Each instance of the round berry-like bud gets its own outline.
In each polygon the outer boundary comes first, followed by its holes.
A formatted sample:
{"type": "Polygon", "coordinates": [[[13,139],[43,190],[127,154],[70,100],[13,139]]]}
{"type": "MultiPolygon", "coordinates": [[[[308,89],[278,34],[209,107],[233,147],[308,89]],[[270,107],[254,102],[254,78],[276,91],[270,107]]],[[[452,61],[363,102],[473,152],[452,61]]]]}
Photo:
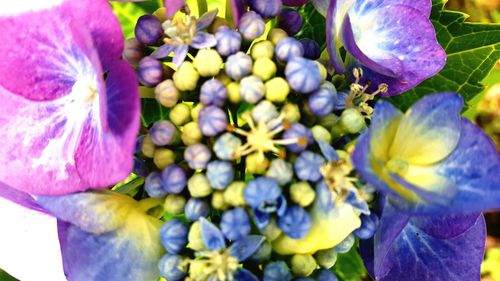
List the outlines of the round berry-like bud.
{"type": "Polygon", "coordinates": [[[166,107],[171,108],[177,104],[179,97],[179,92],[175,86],[173,80],[169,79],[166,80],[158,84],[155,88],[155,97],[158,102],[162,105],[166,107]]]}
{"type": "Polygon", "coordinates": [[[336,251],[339,253],[345,253],[349,252],[354,245],[355,241],[355,239],[354,235],[350,234],[352,235],[348,235],[344,240],[334,247],[335,251],[336,251]]]}
{"type": "Polygon", "coordinates": [[[257,0],[249,0],[248,2],[251,9],[255,11],[259,14],[264,18],[270,18],[274,17],[278,15],[282,9],[282,0],[269,0],[265,1],[257,0]]]}
{"type": "Polygon", "coordinates": [[[293,239],[300,239],[304,237],[308,233],[310,229],[312,224],[312,220],[310,216],[305,209],[299,206],[292,206],[287,208],[284,214],[279,218],[278,223],[278,227],[288,236],[293,239]]]}
{"type": "Polygon", "coordinates": [[[296,39],[292,37],[286,37],[288,38],[284,38],[277,43],[275,49],[276,56],[279,60],[283,62],[287,62],[293,57],[300,57],[302,56],[304,51],[303,48],[302,44],[296,39]]]}
{"type": "Polygon", "coordinates": [[[296,203],[302,207],[306,207],[308,206],[314,201],[315,197],[315,192],[313,188],[307,182],[303,181],[299,182],[297,182],[292,184],[290,187],[290,196],[292,201],[296,203]]]}
{"type": "Polygon", "coordinates": [[[173,75],[173,79],[174,83],[178,90],[183,91],[190,91],[195,89],[197,85],[199,78],[199,74],[196,70],[191,62],[184,61],[178,69],[173,75]]]}
{"type": "Polygon", "coordinates": [[[307,181],[315,182],[319,181],[322,177],[321,173],[317,167],[319,167],[324,164],[325,160],[321,155],[308,151],[303,151],[295,161],[294,166],[295,174],[300,180],[307,181]]]}
{"type": "Polygon", "coordinates": [[[278,118],[279,114],[274,104],[267,100],[261,100],[251,111],[251,115],[253,120],[258,123],[262,122],[267,123],[272,120],[278,118]]]}
{"type": "Polygon", "coordinates": [[[183,262],[183,257],[177,255],[167,254],[160,259],[159,264],[160,276],[170,281],[179,281],[183,280],[186,275],[185,269],[181,266],[183,262]]]}
{"type": "Polygon", "coordinates": [[[181,136],[182,141],[185,145],[189,145],[201,142],[202,134],[198,126],[198,123],[197,123],[193,121],[184,125],[183,130],[181,136]]]}
{"type": "Polygon", "coordinates": [[[241,208],[235,208],[230,210],[225,211],[222,215],[220,224],[220,228],[225,237],[229,240],[234,240],[232,241],[238,240],[245,237],[249,234],[251,230],[251,226],[249,217],[245,209],[241,208]]]}
{"type": "Polygon", "coordinates": [[[348,133],[353,134],[360,132],[365,126],[365,119],[361,113],[360,111],[355,108],[349,108],[345,110],[344,110],[341,115],[339,121],[341,127],[344,131],[348,133]]]}
{"type": "Polygon", "coordinates": [[[188,227],[182,222],[176,219],[172,219],[164,223],[160,231],[160,238],[163,245],[169,253],[177,254],[181,252],[184,248],[187,243],[187,239],[188,227]]]}
{"type": "Polygon", "coordinates": [[[203,83],[200,90],[200,101],[204,106],[212,105],[220,107],[223,106],[228,95],[227,91],[223,84],[217,79],[210,79],[203,83]]]}
{"type": "Polygon", "coordinates": [[[300,110],[297,104],[291,103],[286,103],[282,108],[281,112],[284,116],[284,120],[290,123],[292,123],[299,122],[301,115],[300,110]]]}
{"type": "Polygon", "coordinates": [[[283,39],[288,37],[288,36],[287,32],[280,28],[272,28],[268,34],[268,38],[267,39],[269,40],[275,45],[280,41],[283,39]]]}
{"type": "Polygon", "coordinates": [[[297,153],[305,150],[308,145],[312,144],[313,140],[313,137],[310,129],[299,123],[293,123],[283,134],[283,139],[295,139],[296,141],[294,144],[287,145],[287,149],[293,152],[297,153]]]}
{"type": "Polygon", "coordinates": [[[198,198],[205,197],[211,194],[212,192],[212,188],[211,188],[207,178],[206,178],[205,174],[201,173],[196,173],[189,179],[187,184],[188,188],[189,191],[192,197],[198,198]]]}
{"type": "Polygon", "coordinates": [[[193,64],[200,76],[205,77],[212,77],[218,75],[220,71],[223,61],[219,54],[216,50],[210,49],[203,49],[199,50],[193,61],[193,64]]]}
{"type": "Polygon", "coordinates": [[[171,164],[175,163],[175,154],[172,150],[165,148],[159,148],[155,150],[153,160],[156,166],[161,170],[163,170],[163,169],[171,164]]]}
{"type": "Polygon", "coordinates": [[[311,255],[301,254],[297,254],[292,257],[291,262],[291,269],[294,275],[306,277],[312,274],[312,272],[316,269],[317,265],[315,260],[311,255]]]}
{"type": "Polygon", "coordinates": [[[154,156],[154,152],[156,148],[155,144],[152,141],[151,134],[147,134],[144,138],[141,145],[141,151],[143,155],[149,158],[153,158],[154,156]]]}
{"type": "Polygon", "coordinates": [[[226,113],[221,109],[215,106],[208,106],[199,111],[199,118],[198,122],[200,130],[204,136],[214,136],[224,131],[228,124],[226,113]]]}
{"type": "Polygon", "coordinates": [[[270,167],[266,174],[267,177],[277,180],[280,185],[284,185],[290,182],[293,176],[293,172],[292,165],[284,160],[279,158],[277,159],[272,159],[270,167]]]}
{"type": "Polygon", "coordinates": [[[277,226],[277,222],[276,222],[275,218],[271,217],[270,220],[266,226],[260,230],[263,235],[270,241],[272,241],[278,238],[282,233],[281,229],[277,226]]]}
{"type": "Polygon", "coordinates": [[[242,35],[244,39],[251,41],[259,37],[264,33],[265,29],[265,23],[260,15],[253,11],[249,11],[244,14],[240,19],[239,27],[239,31],[242,35]]]}
{"type": "Polygon", "coordinates": [[[138,64],[137,72],[137,76],[140,83],[148,87],[153,87],[160,83],[163,79],[163,67],[162,63],[155,59],[151,57],[147,56],[140,60],[138,64]]]}
{"type": "Polygon", "coordinates": [[[270,101],[279,103],[285,101],[289,93],[290,89],[286,80],[281,77],[275,77],[265,83],[265,87],[266,91],[265,98],[270,101]]]}
{"type": "Polygon", "coordinates": [[[266,81],[273,77],[276,73],[277,69],[276,65],[271,59],[264,57],[260,58],[259,58],[254,62],[253,67],[252,74],[260,78],[264,81],[266,81]]]}
{"type": "Polygon", "coordinates": [[[220,210],[224,210],[228,208],[229,206],[225,200],[224,201],[223,191],[219,190],[218,191],[214,191],[213,195],[212,193],[211,204],[214,209],[220,210]]]}
{"type": "Polygon", "coordinates": [[[185,210],[184,210],[186,218],[192,221],[195,221],[202,217],[206,217],[209,215],[210,209],[210,208],[207,202],[203,200],[195,198],[190,198],[187,202],[185,206],[185,210]]]}
{"type": "Polygon", "coordinates": [[[232,80],[225,72],[221,72],[214,78],[216,79],[222,83],[222,85],[226,86],[233,81],[232,80]]]}
{"type": "Polygon", "coordinates": [[[263,277],[263,281],[290,281],[292,280],[292,276],[290,270],[287,265],[284,261],[276,261],[267,264],[264,269],[263,277]]]}
{"type": "Polygon", "coordinates": [[[177,215],[183,213],[185,207],[186,201],[186,200],[182,195],[172,194],[168,194],[165,200],[164,205],[164,209],[169,213],[173,215],[177,215]]]}
{"type": "Polygon", "coordinates": [[[199,117],[199,113],[203,108],[203,104],[199,103],[198,103],[192,108],[191,113],[192,120],[196,121],[197,122],[199,117]]]}
{"type": "Polygon", "coordinates": [[[216,160],[211,162],[207,165],[207,169],[206,173],[210,184],[214,189],[218,189],[220,190],[224,189],[233,181],[234,177],[234,173],[233,168],[230,162],[224,161],[220,161],[216,160]]]}
{"type": "Polygon", "coordinates": [[[330,132],[327,129],[320,125],[316,125],[311,128],[311,131],[314,137],[314,139],[319,140],[321,140],[327,143],[330,143],[332,139],[330,132]]]}
{"type": "Polygon", "coordinates": [[[228,76],[235,80],[239,80],[245,76],[251,73],[252,69],[252,65],[253,63],[251,57],[242,52],[238,52],[228,57],[225,66],[225,71],[228,76]]]}
{"type": "Polygon", "coordinates": [[[196,143],[198,144],[193,144],[187,147],[184,153],[184,158],[187,162],[189,167],[194,170],[201,169],[205,169],[207,165],[211,158],[211,151],[204,145],[200,143],[196,143]]]}
{"type": "Polygon", "coordinates": [[[335,248],[330,248],[332,249],[322,250],[318,251],[315,255],[315,258],[318,264],[322,267],[326,269],[331,269],[329,268],[333,267],[337,260],[338,253],[333,249],[335,248]]]}
{"type": "Polygon", "coordinates": [[[274,46],[272,42],[268,40],[264,40],[256,43],[252,46],[251,51],[251,56],[255,61],[259,58],[267,58],[272,59],[274,54],[274,46]]]}
{"type": "Polygon", "coordinates": [[[246,102],[254,104],[264,97],[265,93],[265,88],[264,84],[261,79],[257,77],[252,75],[253,76],[248,76],[242,79],[240,83],[240,95],[246,102]]]}
{"type": "Polygon", "coordinates": [[[146,177],[144,185],[145,190],[147,194],[151,197],[161,197],[166,195],[167,193],[163,188],[160,174],[157,172],[152,172],[146,177]]]}
{"type": "Polygon", "coordinates": [[[134,157],[134,163],[132,172],[137,175],[141,177],[146,177],[150,172],[149,168],[148,167],[142,160],[137,157],[134,157]]]}
{"type": "Polygon", "coordinates": [[[319,281],[338,281],[338,280],[335,274],[332,272],[328,270],[323,269],[318,272],[317,279],[319,281]]]}
{"type": "Polygon", "coordinates": [[[319,120],[319,125],[320,125],[326,129],[331,131],[332,129],[338,121],[338,116],[332,113],[324,117],[319,120]]]}
{"type": "Polygon", "coordinates": [[[130,38],[126,40],[125,41],[124,46],[123,57],[128,63],[134,66],[136,66],[139,62],[144,56],[144,48],[142,44],[135,38],[130,38]]]}
{"type": "Polygon", "coordinates": [[[291,58],[287,65],[285,69],[285,73],[288,83],[292,89],[298,92],[306,94],[314,91],[318,89],[322,81],[322,77],[316,62],[303,58],[295,56],[291,58]]]}
{"type": "Polygon", "coordinates": [[[294,35],[299,32],[302,26],[302,18],[300,14],[295,10],[291,9],[285,9],[283,10],[282,10],[278,17],[278,27],[282,29],[291,35],[294,35]]]}
{"type": "Polygon", "coordinates": [[[274,202],[276,202],[281,195],[281,189],[277,181],[273,179],[265,177],[258,177],[248,182],[244,190],[244,194],[245,200],[252,208],[257,208],[262,207],[262,205],[268,204],[274,202]]]}
{"type": "Polygon", "coordinates": [[[138,19],[134,30],[135,36],[139,42],[145,45],[155,45],[159,40],[163,34],[163,30],[160,22],[157,17],[153,15],[148,14],[140,17],[138,19]]]}
{"type": "Polygon", "coordinates": [[[319,44],[315,41],[311,39],[307,38],[300,39],[300,41],[302,45],[304,50],[304,54],[303,57],[304,57],[311,60],[315,60],[319,59],[321,54],[321,50],[319,44]]]}
{"type": "Polygon", "coordinates": [[[262,156],[261,154],[256,152],[246,156],[245,162],[247,171],[250,173],[257,174],[264,174],[269,166],[269,162],[267,158],[262,156]]]}
{"type": "Polygon", "coordinates": [[[201,229],[201,225],[199,221],[195,221],[191,226],[189,231],[188,234],[188,248],[190,248],[196,251],[200,251],[204,249],[205,247],[202,237],[201,229]]]}
{"type": "Polygon", "coordinates": [[[174,125],[168,121],[164,120],[159,120],[154,123],[150,129],[150,133],[151,139],[154,144],[158,146],[162,146],[167,145],[172,143],[175,137],[176,129],[174,125]]]}
{"type": "MultiPolygon", "coordinates": [[[[336,98],[336,91],[334,86],[332,84],[332,87],[322,86],[317,90],[310,95],[308,99],[308,105],[310,112],[319,117],[323,117],[329,114],[334,110],[334,106],[336,98]]],[[[324,84],[330,84],[332,83],[326,82],[324,84]]]]}
{"type": "Polygon", "coordinates": [[[230,82],[226,87],[228,94],[228,98],[231,103],[236,104],[240,103],[241,101],[240,90],[240,86],[238,82],[230,82]]]}
{"type": "Polygon", "coordinates": [[[216,48],[220,55],[224,56],[228,56],[234,54],[240,50],[241,44],[242,39],[240,33],[232,29],[227,26],[222,26],[217,29],[215,35],[217,42],[216,48]]]}
{"type": "Polygon", "coordinates": [[[375,214],[373,213],[369,215],[364,215],[364,214],[360,216],[361,220],[361,226],[353,232],[354,234],[355,235],[361,239],[370,239],[375,233],[378,227],[379,221],[379,217],[375,214]]]}
{"type": "Polygon", "coordinates": [[[235,182],[233,182],[225,189],[223,194],[224,200],[227,203],[232,206],[244,206],[246,203],[243,195],[243,191],[245,187],[245,182],[239,181],[235,182]]]}
{"type": "Polygon", "coordinates": [[[175,105],[169,113],[169,118],[171,122],[177,126],[180,126],[185,124],[190,121],[191,117],[190,113],[191,109],[188,105],[183,103],[180,103],[175,105]]]}
{"type": "Polygon", "coordinates": [[[242,141],[237,137],[230,133],[224,133],[214,142],[213,150],[217,157],[222,160],[232,160],[236,158],[238,149],[242,146],[242,141]]]}
{"type": "Polygon", "coordinates": [[[177,194],[181,193],[186,185],[186,176],[184,170],[180,167],[174,164],[167,166],[161,173],[161,176],[164,188],[167,192],[177,194]]]}

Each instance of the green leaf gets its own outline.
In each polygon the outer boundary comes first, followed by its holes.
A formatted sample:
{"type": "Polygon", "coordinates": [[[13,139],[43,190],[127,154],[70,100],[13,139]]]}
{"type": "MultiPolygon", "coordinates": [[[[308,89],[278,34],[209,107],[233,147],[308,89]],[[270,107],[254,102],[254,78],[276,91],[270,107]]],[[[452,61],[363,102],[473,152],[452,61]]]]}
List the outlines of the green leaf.
{"type": "Polygon", "coordinates": [[[124,36],[126,39],[129,38],[134,37],[134,29],[138,18],[143,15],[149,13],[153,13],[159,6],[157,1],[146,1],[144,2],[111,2],[111,5],[115,14],[117,17],[123,30],[124,36]]]}
{"type": "Polygon", "coordinates": [[[463,22],[468,16],[464,13],[446,10],[444,10],[444,5],[447,0],[433,0],[433,4],[431,16],[431,20],[435,27],[438,41],[443,47],[447,54],[447,62],[444,68],[435,76],[423,82],[415,88],[398,96],[389,98],[395,105],[404,110],[411,106],[415,101],[428,94],[443,91],[452,91],[461,95],[467,102],[483,90],[484,86],[480,83],[489,73],[497,60],[500,56],[500,24],[484,24],[463,22]]]}
{"type": "Polygon", "coordinates": [[[155,99],[147,98],[142,98],[141,101],[141,122],[142,126],[147,127],[151,124],[158,120],[168,120],[169,109],[159,104],[155,99]]]}
{"type": "Polygon", "coordinates": [[[1,269],[0,270],[0,280],[3,281],[19,281],[19,280],[13,277],[6,272],[1,269]]]}
{"type": "Polygon", "coordinates": [[[298,9],[298,10],[302,17],[303,23],[301,31],[295,36],[297,39],[308,38],[312,39],[318,43],[323,50],[326,46],[326,38],[325,34],[326,28],[326,22],[325,18],[317,11],[311,3],[309,3],[298,9]]]}
{"type": "Polygon", "coordinates": [[[361,281],[367,274],[367,273],[362,260],[359,254],[357,244],[347,253],[343,254],[338,254],[337,260],[333,269],[340,281],[361,281]]]}

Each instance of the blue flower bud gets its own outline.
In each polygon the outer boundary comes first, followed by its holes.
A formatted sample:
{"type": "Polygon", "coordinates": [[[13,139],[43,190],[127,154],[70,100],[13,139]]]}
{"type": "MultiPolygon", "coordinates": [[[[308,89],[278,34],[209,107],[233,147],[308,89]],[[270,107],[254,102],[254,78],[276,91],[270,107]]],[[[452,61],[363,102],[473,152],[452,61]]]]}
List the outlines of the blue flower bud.
{"type": "Polygon", "coordinates": [[[194,144],[187,147],[184,153],[184,158],[187,162],[189,167],[194,170],[201,169],[205,169],[211,157],[211,152],[205,145],[201,144],[194,144]]]}
{"type": "Polygon", "coordinates": [[[308,101],[308,105],[310,112],[319,117],[323,117],[331,113],[334,109],[335,101],[337,96],[335,87],[329,82],[325,82],[321,87],[310,95],[308,101]],[[330,85],[332,86],[325,86],[330,85]]]}
{"type": "Polygon", "coordinates": [[[317,280],[320,281],[338,281],[338,280],[335,274],[331,271],[325,269],[321,269],[323,270],[320,270],[317,276],[317,280]]]}
{"type": "Polygon", "coordinates": [[[248,215],[244,208],[235,208],[234,209],[226,211],[222,215],[220,224],[220,228],[222,232],[227,239],[235,241],[241,239],[245,237],[250,233],[251,229],[250,220],[248,215]]]}
{"type": "Polygon", "coordinates": [[[224,131],[228,124],[226,113],[221,109],[215,106],[207,106],[200,110],[198,118],[198,124],[201,131],[203,135],[208,136],[214,136],[224,131]]]}
{"type": "Polygon", "coordinates": [[[226,99],[228,95],[227,91],[223,84],[217,79],[210,79],[203,83],[200,90],[200,101],[204,106],[212,105],[220,107],[224,104],[226,99]]]}
{"type": "Polygon", "coordinates": [[[225,66],[225,71],[228,76],[237,81],[247,75],[251,73],[253,64],[251,57],[246,54],[242,52],[238,52],[229,56],[227,59],[225,66]]]}
{"type": "Polygon", "coordinates": [[[364,215],[364,214],[360,216],[361,220],[361,226],[352,233],[361,239],[370,239],[375,233],[378,227],[379,221],[379,219],[377,215],[373,213],[369,214],[371,215],[364,215]]]}
{"type": "Polygon", "coordinates": [[[264,269],[263,277],[263,281],[289,281],[293,278],[292,277],[290,270],[285,262],[281,261],[275,261],[277,262],[272,262],[267,264],[264,269]]]}
{"type": "Polygon", "coordinates": [[[164,76],[163,73],[163,67],[162,63],[155,59],[148,56],[140,60],[138,64],[137,73],[137,77],[140,83],[148,87],[153,87],[162,82],[164,76]]]}
{"type": "Polygon", "coordinates": [[[216,48],[220,55],[224,56],[228,56],[233,54],[239,51],[241,46],[241,40],[242,42],[241,36],[238,32],[232,29],[227,26],[222,26],[216,30],[218,31],[215,34],[217,42],[216,48]]]}
{"type": "Polygon", "coordinates": [[[139,62],[144,56],[144,48],[142,44],[135,38],[130,38],[126,40],[125,41],[124,46],[123,57],[128,63],[134,66],[136,66],[139,62]]]}
{"type": "Polygon", "coordinates": [[[210,208],[207,202],[203,200],[195,198],[190,198],[187,202],[184,209],[185,214],[186,218],[192,221],[195,221],[202,217],[208,217],[208,216],[210,212],[210,208]]]}
{"type": "Polygon", "coordinates": [[[322,177],[319,169],[321,165],[325,162],[324,158],[318,154],[308,151],[303,151],[295,161],[294,166],[295,172],[297,177],[301,180],[315,182],[319,181],[322,177]]]}
{"type": "Polygon", "coordinates": [[[161,177],[164,188],[167,192],[177,194],[181,193],[186,185],[186,174],[182,168],[174,164],[173,164],[166,167],[161,173],[161,177]]]}
{"type": "Polygon", "coordinates": [[[296,205],[287,208],[284,214],[279,218],[278,223],[278,227],[287,235],[291,238],[295,239],[299,239],[304,237],[308,233],[311,226],[312,222],[311,218],[307,211],[301,207],[296,205]]]}
{"type": "Polygon", "coordinates": [[[264,100],[260,102],[252,109],[251,113],[252,117],[257,123],[261,122],[265,122],[266,123],[272,120],[278,118],[279,114],[276,108],[273,103],[267,100],[264,100]]]}
{"type": "Polygon", "coordinates": [[[150,171],[148,167],[143,161],[136,157],[134,157],[134,163],[133,170],[132,172],[137,175],[141,177],[145,177],[149,174],[149,170],[150,171]]]}
{"type": "Polygon", "coordinates": [[[263,17],[266,18],[270,18],[274,17],[278,15],[282,9],[282,0],[268,0],[264,1],[260,0],[249,0],[248,2],[251,9],[255,11],[263,17]]]}
{"type": "Polygon", "coordinates": [[[290,182],[293,176],[293,172],[292,165],[284,160],[282,159],[273,159],[271,162],[270,168],[268,170],[266,174],[267,177],[277,180],[280,185],[284,185],[290,182]]]}
{"type": "Polygon", "coordinates": [[[163,186],[160,173],[156,172],[152,172],[146,177],[144,185],[145,190],[147,194],[151,197],[160,197],[164,196],[168,193],[167,192],[163,187],[163,186]]]}
{"type": "Polygon", "coordinates": [[[297,139],[296,143],[291,144],[286,146],[289,151],[297,153],[305,150],[308,145],[312,144],[313,140],[313,135],[310,129],[299,123],[293,123],[283,134],[283,139],[297,139]]]}
{"type": "Polygon", "coordinates": [[[154,144],[158,146],[162,146],[167,145],[172,143],[175,137],[176,132],[176,128],[171,122],[164,120],[159,120],[154,123],[150,129],[151,140],[154,144]]]}
{"type": "Polygon", "coordinates": [[[220,190],[224,189],[233,181],[234,177],[234,173],[233,168],[231,163],[226,161],[213,161],[208,164],[206,173],[210,184],[214,189],[218,189],[220,190]]]}
{"type": "Polygon", "coordinates": [[[139,42],[145,45],[153,45],[158,42],[158,41],[163,34],[163,30],[160,22],[157,17],[153,15],[148,14],[142,16],[138,18],[135,28],[134,33],[135,31],[135,36],[139,42]]]}
{"type": "Polygon", "coordinates": [[[260,15],[253,11],[249,11],[244,14],[240,19],[239,27],[239,31],[242,35],[244,39],[249,40],[253,40],[259,37],[264,33],[265,29],[265,23],[260,15]]]}
{"type": "Polygon", "coordinates": [[[164,223],[160,231],[160,238],[162,243],[166,250],[170,253],[177,254],[181,252],[187,244],[187,240],[188,228],[184,223],[176,219],[172,219],[164,223]]]}
{"type": "Polygon", "coordinates": [[[184,258],[178,255],[166,254],[160,259],[159,264],[160,276],[170,281],[179,281],[183,280],[187,273],[181,268],[181,264],[184,258]]]}
{"type": "Polygon", "coordinates": [[[213,146],[213,150],[217,157],[222,160],[234,160],[237,150],[242,146],[242,141],[237,137],[230,133],[225,133],[218,137],[213,146]]]}
{"type": "Polygon", "coordinates": [[[270,204],[276,204],[277,200],[281,195],[281,190],[279,185],[277,181],[273,179],[266,177],[260,177],[255,179],[248,182],[243,192],[245,200],[250,207],[254,208],[258,208],[263,205],[270,204]]]}
{"type": "Polygon", "coordinates": [[[282,10],[278,17],[278,27],[286,31],[288,34],[293,35],[299,32],[302,26],[303,21],[301,16],[296,10],[290,9],[285,9],[283,10],[282,10]]]}
{"type": "Polygon", "coordinates": [[[275,51],[276,56],[279,60],[283,62],[287,62],[293,57],[299,57],[303,56],[304,50],[302,44],[296,39],[292,37],[287,37],[282,39],[276,44],[275,51]]]}
{"type": "Polygon", "coordinates": [[[336,245],[334,249],[339,253],[345,253],[349,252],[354,245],[355,241],[355,239],[354,235],[350,234],[352,235],[347,236],[344,240],[337,245],[336,245]]]}
{"type": "Polygon", "coordinates": [[[249,103],[254,104],[264,97],[265,93],[265,86],[262,80],[258,77],[251,75],[253,76],[248,76],[243,78],[240,83],[240,95],[242,99],[249,103]]]}
{"type": "Polygon", "coordinates": [[[334,110],[342,110],[346,108],[347,97],[348,99],[349,95],[350,94],[344,91],[341,91],[337,93],[337,98],[335,103],[334,110]]]}
{"type": "Polygon", "coordinates": [[[300,39],[301,44],[303,45],[304,53],[303,57],[312,60],[316,60],[320,58],[321,54],[321,49],[318,43],[314,40],[307,38],[302,38],[304,39],[300,39]]]}
{"type": "Polygon", "coordinates": [[[310,93],[318,89],[323,79],[318,66],[315,61],[310,60],[300,57],[295,56],[290,59],[285,69],[285,75],[290,86],[294,90],[301,93],[305,94],[310,93]]]}

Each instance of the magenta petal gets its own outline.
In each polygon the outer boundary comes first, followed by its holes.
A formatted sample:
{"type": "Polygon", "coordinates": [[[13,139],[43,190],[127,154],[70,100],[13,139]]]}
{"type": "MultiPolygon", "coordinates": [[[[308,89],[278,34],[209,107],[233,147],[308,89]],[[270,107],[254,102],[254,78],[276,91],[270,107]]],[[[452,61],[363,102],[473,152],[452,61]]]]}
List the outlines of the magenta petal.
{"type": "Polygon", "coordinates": [[[184,0],[164,0],[164,5],[166,9],[166,14],[168,19],[169,18],[173,17],[175,13],[185,6],[186,4],[184,0]]]}
{"type": "Polygon", "coordinates": [[[7,199],[19,205],[29,209],[36,210],[41,212],[45,212],[45,210],[41,207],[38,204],[31,195],[13,188],[1,182],[0,183],[0,197],[6,198],[7,199]]]}
{"type": "Polygon", "coordinates": [[[235,26],[238,27],[239,25],[239,21],[241,17],[247,10],[247,0],[230,0],[232,12],[232,15],[235,26]]]}

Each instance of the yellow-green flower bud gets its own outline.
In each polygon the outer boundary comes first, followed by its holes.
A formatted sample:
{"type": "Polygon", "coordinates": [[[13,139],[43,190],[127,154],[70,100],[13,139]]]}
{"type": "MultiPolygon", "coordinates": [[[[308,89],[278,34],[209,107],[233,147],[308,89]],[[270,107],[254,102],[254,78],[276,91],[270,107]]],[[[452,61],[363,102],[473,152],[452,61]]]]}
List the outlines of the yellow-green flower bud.
{"type": "Polygon", "coordinates": [[[291,103],[286,103],[281,110],[281,112],[284,116],[284,120],[291,123],[297,122],[299,121],[301,116],[300,111],[298,105],[291,103]]]}
{"type": "Polygon", "coordinates": [[[252,46],[251,51],[251,56],[255,61],[259,58],[267,58],[272,59],[274,54],[274,46],[272,42],[268,40],[264,40],[256,43],[252,46]]]}
{"type": "Polygon", "coordinates": [[[290,194],[292,201],[303,207],[307,207],[308,206],[314,201],[315,197],[315,192],[313,188],[307,182],[303,181],[295,183],[293,183],[290,187],[290,194]]]}
{"type": "Polygon", "coordinates": [[[291,262],[291,269],[294,274],[295,275],[299,276],[306,277],[312,274],[312,272],[316,269],[317,265],[317,264],[314,258],[310,255],[305,255],[297,254],[292,257],[291,262]]]}
{"type": "Polygon", "coordinates": [[[176,105],[178,101],[179,97],[179,92],[175,86],[173,80],[169,79],[167,79],[156,86],[154,91],[156,100],[162,105],[166,107],[170,108],[176,105]]]}
{"type": "Polygon", "coordinates": [[[276,74],[277,68],[275,64],[270,58],[262,57],[263,58],[259,58],[254,62],[252,71],[254,75],[260,78],[264,81],[266,81],[273,77],[276,74]]]}
{"type": "Polygon", "coordinates": [[[185,124],[190,121],[191,117],[190,110],[191,112],[191,108],[187,105],[183,103],[179,103],[173,107],[169,114],[169,118],[172,123],[177,126],[180,126],[185,124]]]}
{"type": "Polygon", "coordinates": [[[321,140],[327,143],[330,143],[332,139],[330,132],[327,129],[320,125],[316,125],[311,128],[311,131],[315,139],[321,140]]]}
{"type": "Polygon", "coordinates": [[[188,61],[184,61],[178,69],[173,75],[173,79],[174,83],[178,90],[183,91],[190,91],[195,89],[197,85],[199,79],[199,75],[192,63],[188,61]]]}
{"type": "Polygon", "coordinates": [[[272,241],[278,238],[282,233],[281,229],[277,226],[276,220],[275,218],[271,218],[269,222],[261,231],[262,234],[270,241],[272,241]]]}
{"type": "Polygon", "coordinates": [[[143,155],[149,158],[153,158],[156,147],[152,141],[151,136],[152,135],[148,134],[144,137],[142,144],[141,151],[143,155]]]}
{"type": "Polygon", "coordinates": [[[184,125],[181,136],[182,142],[187,146],[200,142],[202,137],[202,134],[197,123],[193,121],[184,125]]]}
{"type": "Polygon", "coordinates": [[[365,126],[365,119],[361,112],[355,108],[348,108],[343,111],[340,117],[340,118],[339,122],[342,129],[347,133],[355,134],[356,133],[360,132],[365,126]]]}
{"type": "Polygon", "coordinates": [[[167,212],[171,214],[176,215],[180,214],[184,212],[184,208],[186,203],[186,199],[181,195],[173,194],[168,194],[165,200],[164,207],[164,208],[167,212]]]}
{"type": "Polygon", "coordinates": [[[279,103],[285,101],[290,91],[289,85],[285,79],[281,77],[275,77],[265,83],[266,91],[265,98],[270,101],[279,103]]]}
{"type": "Polygon", "coordinates": [[[269,166],[269,161],[259,153],[254,153],[247,156],[245,162],[247,171],[254,174],[264,174],[269,166]]]}
{"type": "Polygon", "coordinates": [[[204,173],[196,173],[190,178],[189,179],[187,183],[188,190],[192,197],[196,197],[199,198],[207,196],[211,194],[213,190],[212,189],[204,173]]]}
{"type": "Polygon", "coordinates": [[[317,61],[315,61],[318,67],[318,69],[322,78],[322,81],[325,81],[327,77],[327,70],[325,66],[321,63],[317,61]]]}
{"type": "Polygon", "coordinates": [[[205,248],[204,243],[202,237],[201,228],[201,224],[198,220],[191,225],[191,226],[188,233],[188,243],[187,247],[192,249],[196,251],[200,251],[204,249],[205,248]]]}
{"type": "Polygon", "coordinates": [[[203,49],[199,50],[193,61],[194,66],[198,72],[202,77],[210,77],[217,76],[220,72],[223,61],[219,54],[216,50],[212,49],[203,49]]]}
{"type": "Polygon", "coordinates": [[[217,75],[216,79],[220,81],[224,86],[226,86],[233,81],[231,79],[225,72],[221,72],[217,75]]]}
{"type": "Polygon", "coordinates": [[[225,202],[223,192],[224,191],[218,190],[212,194],[212,198],[211,203],[213,208],[220,210],[224,210],[228,208],[230,206],[225,202]]]}
{"type": "Polygon", "coordinates": [[[158,148],[154,151],[154,155],[153,160],[155,165],[161,170],[162,170],[166,167],[174,163],[175,163],[175,154],[172,150],[165,148],[158,148]]]}
{"type": "Polygon", "coordinates": [[[314,256],[318,264],[322,267],[326,269],[329,269],[334,266],[337,260],[337,252],[336,252],[333,247],[332,249],[318,251],[314,256]]]}
{"type": "Polygon", "coordinates": [[[288,36],[287,32],[282,29],[278,28],[274,28],[270,30],[270,31],[267,38],[269,40],[275,45],[282,39],[288,37],[288,36]]]}
{"type": "Polygon", "coordinates": [[[224,191],[223,195],[224,199],[225,202],[232,206],[243,206],[247,203],[246,202],[244,198],[243,192],[246,185],[245,182],[239,181],[235,181],[230,184],[224,191]]]}
{"type": "Polygon", "coordinates": [[[319,124],[328,130],[332,130],[333,126],[334,127],[338,120],[338,116],[332,113],[324,117],[319,120],[319,124]]]}
{"type": "Polygon", "coordinates": [[[236,104],[241,102],[240,87],[239,82],[230,82],[226,87],[227,92],[228,94],[228,98],[231,103],[236,104]]]}

